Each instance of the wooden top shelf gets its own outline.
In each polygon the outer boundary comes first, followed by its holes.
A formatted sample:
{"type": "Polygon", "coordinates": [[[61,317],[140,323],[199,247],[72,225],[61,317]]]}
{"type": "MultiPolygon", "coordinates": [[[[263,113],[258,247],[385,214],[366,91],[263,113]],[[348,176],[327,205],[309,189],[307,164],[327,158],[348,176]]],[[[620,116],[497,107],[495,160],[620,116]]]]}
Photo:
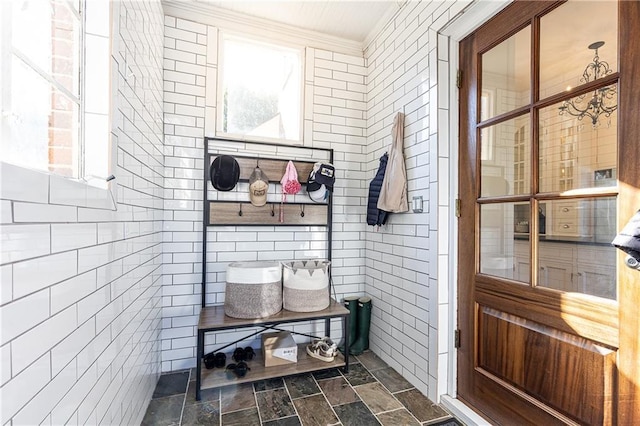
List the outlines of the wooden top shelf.
{"type": "Polygon", "coordinates": [[[343,305],[337,302],[332,297],[329,307],[321,311],[309,312],[296,312],[285,310],[284,309],[275,315],[264,318],[250,319],[243,319],[233,318],[225,315],[223,306],[204,307],[201,311],[198,325],[198,329],[207,331],[239,328],[255,326],[269,325],[308,320],[326,319],[346,316],[350,313],[343,305]]]}

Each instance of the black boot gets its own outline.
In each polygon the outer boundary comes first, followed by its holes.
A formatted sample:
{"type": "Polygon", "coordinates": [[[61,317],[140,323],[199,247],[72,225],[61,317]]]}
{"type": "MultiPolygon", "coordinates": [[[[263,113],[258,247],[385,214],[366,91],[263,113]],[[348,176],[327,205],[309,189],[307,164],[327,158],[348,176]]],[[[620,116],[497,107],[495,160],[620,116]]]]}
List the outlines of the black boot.
{"type": "MultiPolygon", "coordinates": [[[[350,347],[356,339],[357,325],[357,320],[358,296],[348,296],[343,299],[344,306],[350,311],[349,316],[349,330],[348,328],[350,347]]],[[[341,352],[345,353],[344,343],[338,348],[341,352]]]]}
{"type": "Polygon", "coordinates": [[[372,307],[371,298],[367,297],[362,297],[358,299],[358,336],[354,343],[350,347],[350,355],[361,355],[369,346],[369,333],[372,307]]]}

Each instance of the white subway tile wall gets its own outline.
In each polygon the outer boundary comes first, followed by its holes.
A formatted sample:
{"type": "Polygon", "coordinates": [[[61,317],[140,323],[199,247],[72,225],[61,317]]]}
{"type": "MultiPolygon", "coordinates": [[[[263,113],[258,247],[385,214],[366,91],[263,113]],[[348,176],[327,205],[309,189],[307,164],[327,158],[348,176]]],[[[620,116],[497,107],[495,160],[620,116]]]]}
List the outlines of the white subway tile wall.
{"type": "Polygon", "coordinates": [[[117,211],[105,210],[103,193],[84,184],[3,164],[0,193],[2,214],[2,251],[0,313],[1,412],[0,424],[140,424],[160,372],[160,350],[164,160],[162,105],[163,14],[160,2],[113,2],[115,29],[111,62],[113,71],[113,116],[112,139],[117,145],[117,211]]]}
{"type": "MultiPolygon", "coordinates": [[[[216,110],[216,78],[218,70],[218,28],[165,15],[164,107],[165,115],[165,207],[162,357],[162,371],[170,371],[195,366],[197,326],[201,296],[203,203],[202,198],[204,162],[204,136],[215,136],[216,110]]],[[[365,170],[365,76],[364,59],[311,48],[306,48],[304,147],[333,148],[337,177],[333,198],[333,278],[338,300],[349,294],[364,294],[365,170]]],[[[282,260],[311,257],[326,258],[326,229],[322,227],[227,227],[208,228],[207,289],[206,300],[209,305],[224,303],[226,265],[233,261],[248,260],[282,260]]],[[[210,143],[210,151],[236,155],[325,160],[329,159],[321,151],[230,142],[210,143]]],[[[247,332],[241,331],[206,335],[206,351],[237,339],[247,332]]],[[[248,200],[247,184],[239,184],[234,192],[218,193],[208,184],[210,199],[248,200]]],[[[320,334],[324,325],[299,324],[292,329],[320,334]]],[[[273,184],[268,195],[270,201],[280,201],[273,184]]],[[[341,336],[340,323],[334,322],[331,334],[341,336]]],[[[257,340],[242,341],[241,345],[260,345],[257,340]]],[[[296,195],[291,201],[300,201],[304,195],[296,195]]],[[[282,176],[269,176],[276,183],[282,176]]]]}
{"type": "Polygon", "coordinates": [[[424,206],[422,213],[392,214],[386,225],[377,230],[369,226],[366,233],[366,293],[373,298],[373,314],[371,330],[371,349],[432,400],[437,401],[440,395],[447,392],[447,356],[450,328],[448,324],[448,245],[449,191],[448,185],[449,143],[447,122],[439,126],[438,115],[446,116],[448,105],[448,81],[437,81],[441,75],[446,75],[448,46],[444,37],[442,46],[438,46],[438,30],[461,10],[469,2],[409,2],[365,49],[367,73],[366,160],[365,165],[367,185],[378,169],[379,159],[391,144],[391,129],[395,113],[405,113],[404,132],[404,153],[407,170],[409,201],[415,196],[423,196],[424,206]]]}
{"type": "MultiPolygon", "coordinates": [[[[116,31],[112,57],[113,91],[112,141],[117,147],[117,211],[108,210],[95,189],[11,166],[3,166],[0,196],[2,249],[0,298],[1,424],[71,423],[139,424],[160,373],[195,366],[197,325],[201,296],[203,210],[204,136],[215,137],[218,59],[218,28],[162,14],[161,2],[113,2],[116,31]]],[[[368,294],[373,298],[371,348],[432,400],[446,392],[449,338],[453,327],[449,324],[449,219],[448,58],[448,41],[436,32],[468,4],[467,0],[451,2],[408,2],[359,57],[306,47],[304,137],[302,147],[275,147],[237,142],[214,142],[211,151],[250,156],[317,159],[313,148],[333,148],[337,179],[333,197],[333,282],[338,300],[345,296],[368,294]],[[368,185],[391,141],[392,119],[398,110],[406,114],[404,143],[410,196],[423,196],[425,212],[392,215],[388,224],[377,231],[365,224],[368,185]]],[[[226,266],[233,260],[281,260],[326,255],[327,241],[324,227],[222,226],[207,229],[207,304],[223,304],[226,266]]],[[[207,351],[233,341],[245,334],[232,330],[206,336],[207,351]]],[[[216,193],[207,182],[210,198],[246,200],[246,183],[229,193],[216,193]]],[[[304,333],[322,333],[322,324],[300,323],[287,328],[304,333]]],[[[340,337],[340,324],[332,323],[332,336],[340,337]]],[[[273,187],[268,200],[280,200],[273,187]]],[[[257,340],[240,343],[258,346],[257,340]]]]}

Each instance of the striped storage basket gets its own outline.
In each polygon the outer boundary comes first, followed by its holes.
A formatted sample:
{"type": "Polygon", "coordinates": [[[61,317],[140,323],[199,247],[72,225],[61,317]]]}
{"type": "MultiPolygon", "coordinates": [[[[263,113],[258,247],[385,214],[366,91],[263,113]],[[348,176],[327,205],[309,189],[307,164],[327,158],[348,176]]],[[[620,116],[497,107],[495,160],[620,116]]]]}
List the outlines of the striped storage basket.
{"type": "Polygon", "coordinates": [[[226,288],[224,309],[226,315],[236,318],[264,318],[275,314],[282,310],[282,268],[277,262],[235,262],[228,265],[226,276],[226,288]]]}
{"type": "Polygon", "coordinates": [[[330,269],[330,262],[321,260],[310,260],[308,261],[301,261],[283,262],[283,305],[286,310],[298,312],[312,312],[326,309],[330,303],[329,285],[330,269]]]}

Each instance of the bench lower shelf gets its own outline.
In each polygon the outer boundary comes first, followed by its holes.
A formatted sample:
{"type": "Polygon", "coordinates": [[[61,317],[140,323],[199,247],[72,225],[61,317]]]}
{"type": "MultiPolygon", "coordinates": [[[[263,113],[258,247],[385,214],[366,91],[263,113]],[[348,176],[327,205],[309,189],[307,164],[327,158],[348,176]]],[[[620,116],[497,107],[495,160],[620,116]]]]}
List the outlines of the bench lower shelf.
{"type": "Polygon", "coordinates": [[[298,344],[298,362],[294,364],[266,367],[264,365],[264,359],[258,350],[255,358],[247,363],[251,370],[247,372],[246,376],[239,378],[232,374],[228,378],[224,368],[217,368],[209,370],[202,365],[202,376],[201,389],[207,389],[252,382],[271,378],[288,376],[346,366],[344,357],[340,352],[332,362],[326,362],[312,357],[307,354],[305,344],[298,344]]]}

